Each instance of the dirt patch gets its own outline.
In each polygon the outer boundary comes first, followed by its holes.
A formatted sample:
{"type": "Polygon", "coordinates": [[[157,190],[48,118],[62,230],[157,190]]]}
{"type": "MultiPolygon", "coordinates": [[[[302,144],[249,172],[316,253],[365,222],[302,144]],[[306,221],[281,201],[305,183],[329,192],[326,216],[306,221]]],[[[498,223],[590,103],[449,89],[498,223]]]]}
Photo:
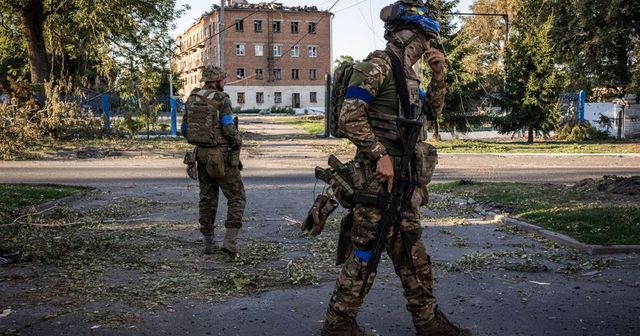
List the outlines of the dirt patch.
{"type": "Polygon", "coordinates": [[[596,191],[616,194],[633,195],[640,195],[640,176],[623,177],[614,175],[606,175],[601,178],[595,179],[590,178],[582,180],[574,185],[573,189],[584,191],[596,191]]]}

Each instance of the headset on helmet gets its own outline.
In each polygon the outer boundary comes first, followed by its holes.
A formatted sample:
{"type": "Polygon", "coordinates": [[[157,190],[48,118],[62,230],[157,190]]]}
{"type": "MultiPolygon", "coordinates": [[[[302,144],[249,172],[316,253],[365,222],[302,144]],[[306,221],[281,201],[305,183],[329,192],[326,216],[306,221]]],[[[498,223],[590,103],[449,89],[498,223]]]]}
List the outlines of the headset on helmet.
{"type": "Polygon", "coordinates": [[[420,0],[415,1],[407,0],[402,0],[387,6],[381,10],[380,17],[385,23],[385,36],[390,33],[403,29],[408,29],[417,28],[430,38],[437,38],[439,34],[441,26],[437,19],[438,15],[437,11],[432,5],[428,5],[420,0]]]}

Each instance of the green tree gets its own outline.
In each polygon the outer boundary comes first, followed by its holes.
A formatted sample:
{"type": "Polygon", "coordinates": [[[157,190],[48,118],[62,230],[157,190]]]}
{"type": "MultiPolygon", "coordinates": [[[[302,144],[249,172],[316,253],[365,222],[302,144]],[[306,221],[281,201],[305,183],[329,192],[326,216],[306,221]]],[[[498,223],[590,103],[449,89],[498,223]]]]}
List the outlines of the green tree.
{"type": "MultiPolygon", "coordinates": [[[[468,48],[472,48],[463,60],[464,68],[478,79],[484,90],[489,93],[502,92],[505,76],[504,61],[507,38],[507,21],[501,16],[467,16],[463,18],[462,29],[467,37],[468,48]]],[[[471,13],[492,14],[505,14],[512,19],[518,0],[475,0],[470,7],[471,13]]]]}
{"type": "MultiPolygon", "coordinates": [[[[455,1],[435,1],[434,5],[438,8],[441,14],[440,20],[441,26],[440,39],[431,41],[431,47],[437,48],[445,54],[446,60],[446,78],[447,90],[443,112],[437,121],[431,123],[430,127],[433,133],[432,137],[436,140],[440,140],[440,127],[452,131],[466,132],[475,124],[475,120],[469,116],[473,104],[479,99],[481,91],[475,76],[464,67],[463,61],[472,51],[466,33],[461,30],[457,30],[451,14],[459,2],[455,1]]],[[[429,65],[420,60],[419,65],[421,82],[426,86],[431,78],[429,65]]]]}
{"type": "Polygon", "coordinates": [[[556,54],[558,62],[566,66],[566,70],[572,79],[570,86],[573,90],[597,88],[620,88],[640,93],[631,75],[637,74],[640,61],[637,51],[637,45],[640,38],[640,1],[618,0],[603,1],[597,0],[568,0],[552,2],[555,15],[552,34],[556,47],[556,54]]]}
{"type": "Polygon", "coordinates": [[[6,0],[0,3],[0,11],[20,28],[20,38],[18,44],[24,42],[29,68],[31,83],[41,84],[53,79],[68,76],[78,79],[81,85],[83,80],[101,75],[106,76],[118,71],[121,64],[152,62],[160,64],[167,64],[172,50],[172,40],[168,34],[171,22],[183,12],[174,10],[176,0],[141,0],[137,1],[115,0],[96,1],[90,0],[6,0]]]}
{"type": "Polygon", "coordinates": [[[496,125],[501,133],[506,133],[520,131],[526,131],[528,135],[528,142],[533,143],[535,133],[547,134],[554,129],[559,119],[559,114],[556,104],[558,94],[562,84],[560,75],[556,69],[554,61],[554,51],[551,44],[550,33],[552,28],[553,16],[548,7],[548,1],[530,0],[522,0],[517,8],[514,23],[514,31],[507,49],[506,56],[507,75],[504,98],[505,115],[496,120],[496,125]]]}

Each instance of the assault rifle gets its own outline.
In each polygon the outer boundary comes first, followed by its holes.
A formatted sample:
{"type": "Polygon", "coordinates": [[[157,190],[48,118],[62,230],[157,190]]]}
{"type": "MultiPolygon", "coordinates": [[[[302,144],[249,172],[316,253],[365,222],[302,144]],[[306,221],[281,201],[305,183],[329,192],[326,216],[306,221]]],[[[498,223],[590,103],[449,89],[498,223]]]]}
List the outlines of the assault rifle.
{"type": "MultiPolygon", "coordinates": [[[[383,251],[385,247],[388,234],[391,228],[400,233],[405,252],[405,257],[409,259],[409,263],[413,273],[416,274],[410,251],[410,247],[404,233],[399,227],[411,202],[412,196],[417,184],[415,177],[411,170],[411,161],[420,132],[422,128],[422,122],[416,118],[416,111],[417,107],[411,106],[413,119],[397,117],[397,125],[402,139],[403,147],[403,152],[399,165],[394,168],[393,186],[386,205],[382,210],[382,217],[377,226],[376,235],[367,263],[367,267],[364,276],[364,280],[366,284],[371,273],[376,272],[383,251]]],[[[367,286],[363,285],[361,296],[367,286]]]]}

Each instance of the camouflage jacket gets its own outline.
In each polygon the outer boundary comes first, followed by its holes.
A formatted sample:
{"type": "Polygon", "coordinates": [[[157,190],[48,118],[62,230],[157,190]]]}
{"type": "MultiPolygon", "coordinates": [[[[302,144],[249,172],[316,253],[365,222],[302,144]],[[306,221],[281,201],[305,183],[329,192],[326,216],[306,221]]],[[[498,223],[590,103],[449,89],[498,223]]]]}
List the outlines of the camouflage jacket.
{"type": "Polygon", "coordinates": [[[222,91],[217,90],[216,88],[207,84],[201,88],[196,88],[192,91],[185,105],[185,113],[183,116],[181,128],[182,134],[186,136],[189,128],[188,122],[188,118],[190,99],[194,99],[191,95],[195,93],[203,96],[220,103],[219,112],[219,124],[221,128],[221,136],[229,142],[238,143],[241,141],[237,128],[233,120],[233,114],[231,102],[228,94],[222,91]]]}
{"type": "MultiPolygon", "coordinates": [[[[372,159],[376,159],[385,151],[391,155],[398,156],[402,154],[401,141],[395,129],[395,118],[400,112],[400,106],[396,86],[389,57],[384,51],[374,51],[362,62],[355,65],[340,114],[339,126],[341,130],[357,147],[357,156],[363,155],[372,159]]],[[[427,96],[421,95],[420,82],[412,68],[410,73],[405,73],[410,96],[410,102],[419,106],[424,102],[436,113],[440,113],[444,105],[445,83],[441,81],[433,81],[429,84],[427,96]]]]}

